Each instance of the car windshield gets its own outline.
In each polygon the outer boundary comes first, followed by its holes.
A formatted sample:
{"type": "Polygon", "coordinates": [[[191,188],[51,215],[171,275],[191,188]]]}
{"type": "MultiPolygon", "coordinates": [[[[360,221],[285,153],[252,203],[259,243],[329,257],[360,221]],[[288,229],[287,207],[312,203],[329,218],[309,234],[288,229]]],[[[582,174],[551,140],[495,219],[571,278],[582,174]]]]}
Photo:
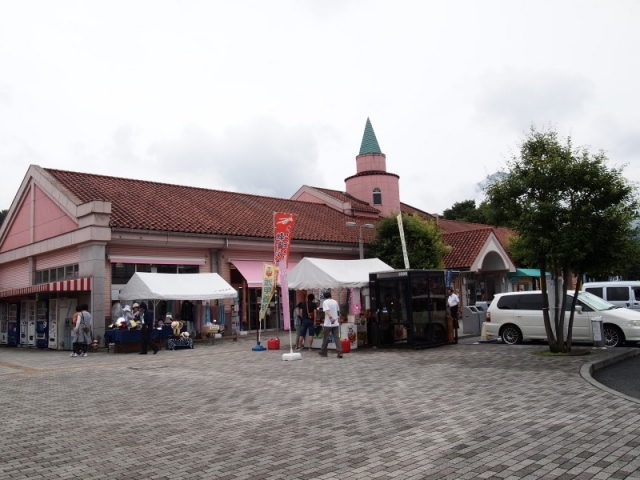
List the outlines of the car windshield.
{"type": "Polygon", "coordinates": [[[590,307],[596,311],[602,311],[614,309],[618,307],[593,294],[583,291],[579,292],[578,300],[582,302],[590,307]]]}

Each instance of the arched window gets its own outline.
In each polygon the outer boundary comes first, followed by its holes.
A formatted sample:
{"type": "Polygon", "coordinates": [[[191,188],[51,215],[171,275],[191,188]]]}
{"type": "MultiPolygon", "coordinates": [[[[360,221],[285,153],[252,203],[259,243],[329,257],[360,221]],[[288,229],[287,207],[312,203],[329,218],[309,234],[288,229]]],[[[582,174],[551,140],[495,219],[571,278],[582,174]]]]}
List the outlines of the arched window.
{"type": "Polygon", "coordinates": [[[382,194],[380,189],[376,187],[373,191],[373,204],[376,205],[382,205],[382,194]]]}

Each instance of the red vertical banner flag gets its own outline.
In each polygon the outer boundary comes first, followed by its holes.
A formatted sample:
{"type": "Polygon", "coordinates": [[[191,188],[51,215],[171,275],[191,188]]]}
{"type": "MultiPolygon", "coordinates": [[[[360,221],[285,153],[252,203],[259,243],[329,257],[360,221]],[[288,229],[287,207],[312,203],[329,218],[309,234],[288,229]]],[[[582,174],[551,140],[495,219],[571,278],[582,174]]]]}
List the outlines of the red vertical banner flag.
{"type": "Polygon", "coordinates": [[[290,330],[291,326],[291,321],[289,309],[288,280],[287,282],[288,272],[289,255],[295,221],[295,215],[286,213],[274,212],[274,264],[279,268],[282,303],[285,330],[290,330]]]}

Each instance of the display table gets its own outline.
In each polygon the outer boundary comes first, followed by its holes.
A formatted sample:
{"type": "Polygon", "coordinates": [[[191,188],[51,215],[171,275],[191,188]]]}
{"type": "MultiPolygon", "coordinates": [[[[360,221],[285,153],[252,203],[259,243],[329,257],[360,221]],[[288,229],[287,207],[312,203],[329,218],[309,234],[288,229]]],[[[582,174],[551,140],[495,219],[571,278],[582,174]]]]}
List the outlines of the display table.
{"type": "MultiPolygon", "coordinates": [[[[109,353],[111,344],[113,344],[116,353],[129,353],[141,350],[142,344],[142,331],[137,329],[130,330],[120,329],[105,330],[104,339],[105,344],[109,353]]],[[[160,348],[162,339],[166,338],[173,334],[171,327],[164,326],[162,330],[154,329],[151,332],[151,338],[160,348]]]]}
{"type": "MultiPolygon", "coordinates": [[[[364,330],[364,334],[366,335],[366,328],[352,323],[342,323],[340,326],[340,338],[345,339],[349,339],[351,348],[352,350],[358,348],[358,337],[361,336],[358,329],[364,330]]],[[[316,327],[312,344],[312,348],[321,348],[324,335],[324,331],[322,326],[316,327]]],[[[336,348],[335,339],[330,338],[327,348],[335,350],[336,348]]]]}
{"type": "Polygon", "coordinates": [[[167,338],[166,345],[168,350],[174,350],[177,348],[188,348],[193,349],[194,347],[193,339],[190,337],[171,337],[167,338]]]}

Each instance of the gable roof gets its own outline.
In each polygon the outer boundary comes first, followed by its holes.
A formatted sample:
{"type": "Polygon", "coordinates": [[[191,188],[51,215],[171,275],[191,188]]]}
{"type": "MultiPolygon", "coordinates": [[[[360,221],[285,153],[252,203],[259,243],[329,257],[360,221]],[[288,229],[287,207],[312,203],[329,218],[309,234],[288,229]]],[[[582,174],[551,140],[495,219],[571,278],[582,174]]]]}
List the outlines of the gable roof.
{"type": "Polygon", "coordinates": [[[311,187],[335,198],[342,202],[350,202],[352,210],[364,211],[378,214],[379,210],[367,203],[345,192],[335,190],[316,187],[311,187]]]}
{"type": "Polygon", "coordinates": [[[470,267],[477,258],[492,232],[492,228],[484,228],[443,234],[442,238],[445,243],[452,247],[450,252],[444,255],[443,259],[446,269],[465,269],[470,267]]]}
{"type": "Polygon", "coordinates": [[[358,242],[358,231],[344,225],[351,217],[322,204],[170,184],[53,169],[40,169],[60,185],[65,192],[84,202],[100,199],[111,203],[110,226],[117,228],[219,235],[266,238],[273,238],[273,211],[296,214],[295,239],[300,240],[331,242],[358,242]]]}

